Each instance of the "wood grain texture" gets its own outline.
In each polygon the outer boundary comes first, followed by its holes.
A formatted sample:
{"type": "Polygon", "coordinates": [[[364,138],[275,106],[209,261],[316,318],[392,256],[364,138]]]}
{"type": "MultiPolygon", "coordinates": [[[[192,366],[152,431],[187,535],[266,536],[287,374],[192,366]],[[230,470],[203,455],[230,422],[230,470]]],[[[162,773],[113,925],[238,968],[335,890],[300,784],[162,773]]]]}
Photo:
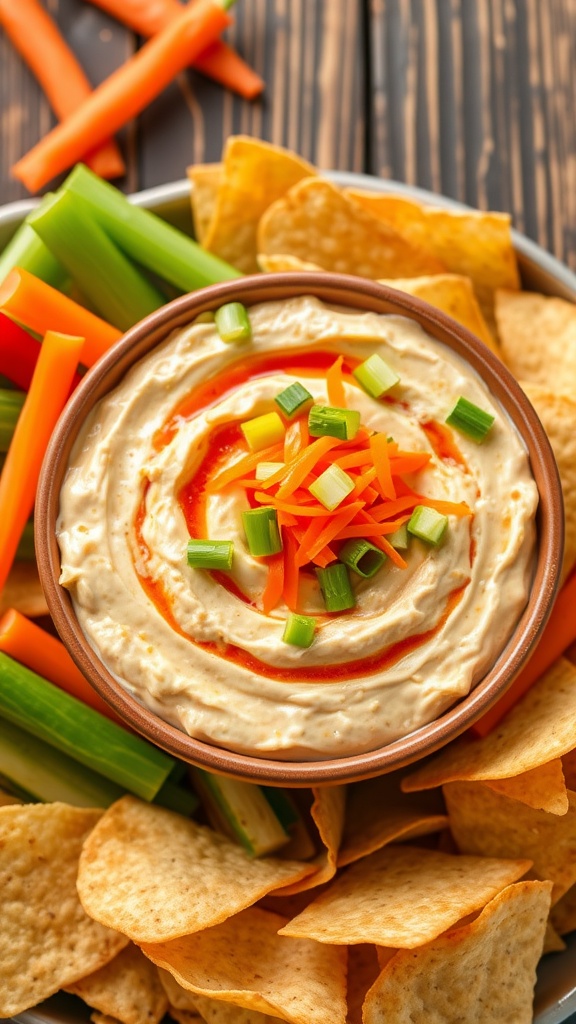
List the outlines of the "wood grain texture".
{"type": "Polygon", "coordinates": [[[511,212],[515,226],[576,269],[576,0],[373,0],[369,0],[372,101],[369,123],[369,171],[432,189],[479,207],[511,212]]]}

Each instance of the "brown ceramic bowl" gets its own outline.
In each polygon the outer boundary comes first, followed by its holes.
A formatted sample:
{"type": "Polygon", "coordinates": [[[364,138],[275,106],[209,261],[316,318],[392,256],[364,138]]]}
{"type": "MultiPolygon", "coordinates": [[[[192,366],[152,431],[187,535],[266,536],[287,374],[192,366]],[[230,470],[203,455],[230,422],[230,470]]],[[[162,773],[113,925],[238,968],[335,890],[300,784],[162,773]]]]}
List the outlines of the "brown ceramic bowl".
{"type": "Polygon", "coordinates": [[[546,623],[558,586],[563,544],[563,511],[561,490],[553,454],[537,415],[511,374],[481,342],[444,314],[411,296],[367,280],[325,273],[253,276],[220,284],[177,299],[132,328],[86,376],[64,412],[55,431],[45,459],[36,502],[35,525],[39,571],[53,621],[74,660],[98,692],[132,728],[177,757],[210,770],[248,780],[291,786],[354,781],[396,769],[431,753],[463,732],[500,697],[526,662],[546,623]],[[55,533],[59,494],[73,444],[83,422],[95,403],[118,384],[129,368],[177,328],[184,326],[201,313],[237,299],[246,305],[311,293],[324,301],[367,311],[407,315],[421,324],[426,331],[468,361],[509,416],[526,445],[540,497],[537,526],[538,538],[534,576],[529,600],[508,643],[486,675],[468,695],[434,721],[404,737],[370,752],[333,759],[295,762],[241,754],[196,740],[141,706],[108,671],[81,632],[69,594],[59,585],[60,555],[55,533]]]}

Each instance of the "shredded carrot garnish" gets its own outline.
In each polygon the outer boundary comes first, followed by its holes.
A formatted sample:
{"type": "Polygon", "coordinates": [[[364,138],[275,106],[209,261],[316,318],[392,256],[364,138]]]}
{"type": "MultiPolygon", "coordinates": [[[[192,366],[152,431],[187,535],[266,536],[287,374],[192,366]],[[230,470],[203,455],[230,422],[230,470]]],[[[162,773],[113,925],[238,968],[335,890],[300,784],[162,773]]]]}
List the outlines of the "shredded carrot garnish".
{"type": "Polygon", "coordinates": [[[406,453],[402,452],[397,455],[390,458],[390,464],[392,475],[400,475],[417,472],[424,468],[430,461],[431,457],[429,453],[406,453]]]}
{"type": "Polygon", "coordinates": [[[288,464],[293,461],[300,452],[308,446],[309,442],[309,435],[306,417],[300,417],[290,423],[287,429],[284,440],[284,462],[288,464]]]}
{"type": "Polygon", "coordinates": [[[346,400],[342,374],[343,357],[341,354],[326,372],[326,379],[329,404],[334,407],[341,408],[346,408],[346,400]]]}
{"type": "Polygon", "coordinates": [[[280,552],[267,558],[268,570],[268,576],[266,585],[262,595],[262,602],[264,614],[268,615],[278,603],[282,596],[284,584],[284,554],[281,550],[280,552]]]}
{"type": "MultiPolygon", "coordinates": [[[[407,567],[407,563],[393,546],[382,536],[372,535],[372,542],[383,551],[387,554],[390,559],[394,564],[403,569],[407,567]]],[[[360,510],[357,515],[359,520],[368,526],[373,524],[372,516],[366,510],[360,510]]]]}
{"type": "Polygon", "coordinates": [[[335,457],[333,460],[334,464],[345,470],[361,467],[367,465],[373,466],[373,456],[370,450],[363,449],[343,455],[335,457]]]}
{"type": "Polygon", "coordinates": [[[369,486],[376,477],[377,475],[377,469],[373,466],[357,477],[352,495],[356,497],[362,494],[369,486]]]}
{"type": "Polygon", "coordinates": [[[384,434],[376,434],[371,437],[369,442],[372,453],[378,481],[384,498],[391,500],[396,499],[396,493],[392,477],[388,442],[384,434]]]}
{"type": "Polygon", "coordinates": [[[297,612],[298,602],[299,569],[296,563],[297,540],[293,533],[284,530],[283,534],[284,552],[284,566],[283,599],[288,608],[293,612],[297,612]]]}
{"type": "Polygon", "coordinates": [[[338,515],[333,517],[324,524],[322,529],[315,541],[310,547],[308,551],[308,561],[314,561],[319,552],[333,541],[342,529],[347,526],[360,510],[362,507],[362,503],[356,502],[342,508],[338,515]]]}
{"type": "Polygon", "coordinates": [[[410,519],[409,514],[389,523],[372,523],[352,524],[340,530],[334,540],[341,540],[353,538],[367,538],[390,535],[394,533],[406,522],[410,519]]]}
{"type": "MultiPolygon", "coordinates": [[[[227,469],[218,474],[209,484],[207,488],[209,492],[215,492],[221,490],[229,484],[239,479],[251,470],[255,468],[260,462],[273,461],[278,461],[283,451],[283,444],[277,444],[258,452],[246,455],[235,462],[227,469]]],[[[264,482],[259,482],[261,487],[264,482]]]]}
{"type": "Polygon", "coordinates": [[[440,500],[432,499],[419,494],[417,504],[421,504],[434,509],[439,512],[446,515],[455,515],[460,517],[469,516],[473,514],[469,506],[464,502],[456,503],[440,500]]]}
{"type": "Polygon", "coordinates": [[[277,498],[263,492],[255,492],[254,498],[261,504],[272,506],[283,512],[287,512],[299,517],[313,517],[324,516],[331,517],[337,514],[339,510],[328,511],[323,507],[318,504],[314,505],[293,504],[282,501],[277,498]]]}
{"type": "MultiPolygon", "coordinates": [[[[282,484],[278,491],[278,498],[283,499],[291,496],[313,470],[321,457],[337,445],[340,441],[333,437],[320,437],[302,451],[286,469],[282,484]]],[[[269,485],[273,477],[266,481],[269,485]]]]}

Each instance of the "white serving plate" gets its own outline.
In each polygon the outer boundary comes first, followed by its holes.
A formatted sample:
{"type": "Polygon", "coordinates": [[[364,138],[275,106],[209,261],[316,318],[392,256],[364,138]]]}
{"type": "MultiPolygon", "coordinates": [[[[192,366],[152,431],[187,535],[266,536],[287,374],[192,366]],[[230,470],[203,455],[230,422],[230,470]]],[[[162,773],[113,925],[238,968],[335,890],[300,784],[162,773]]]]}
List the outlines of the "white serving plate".
{"type": "MultiPolygon", "coordinates": [[[[576,1024],[576,1016],[571,1023],[571,1015],[576,1013],[576,932],[569,938],[567,951],[546,955],[539,966],[536,992],[534,1024],[576,1024]]],[[[576,303],[576,274],[533,242],[517,232],[512,232],[523,284],[526,289],[560,297],[576,303]]],[[[181,180],[134,194],[129,198],[134,204],[150,209],[188,233],[193,234],[190,201],[189,181],[181,180]]],[[[453,200],[407,185],[360,174],[333,172],[328,175],[339,185],[401,194],[428,204],[453,209],[468,209],[453,200]]],[[[14,1018],[22,1024],[84,1024],[89,1021],[89,1011],[83,1002],[72,996],[58,994],[40,1006],[14,1018]]],[[[23,219],[37,204],[38,200],[25,200],[0,207],[0,252],[23,219]]]]}

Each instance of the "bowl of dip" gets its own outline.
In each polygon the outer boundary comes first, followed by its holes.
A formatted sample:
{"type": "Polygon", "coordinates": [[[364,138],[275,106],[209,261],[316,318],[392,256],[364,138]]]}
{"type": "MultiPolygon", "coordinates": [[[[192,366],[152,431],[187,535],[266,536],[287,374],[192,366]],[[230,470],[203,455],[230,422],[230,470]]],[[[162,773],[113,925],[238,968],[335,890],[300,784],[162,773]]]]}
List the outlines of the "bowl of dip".
{"type": "Polygon", "coordinates": [[[398,768],[437,749],[469,727],[508,687],[528,658],[546,622],[557,589],[562,556],[562,495],[551,447],[529,400],[496,355],[449,317],[411,296],[367,280],[333,274],[291,273],[242,278],[177,299],[131,329],[84,378],[58,424],[46,456],[36,504],[37,557],[49,608],[62,639],[88,680],[130,726],[184,761],[241,778],[286,786],[351,781],[398,768]],[[223,341],[211,314],[231,302],[246,307],[251,332],[248,340],[223,341]],[[188,540],[228,543],[229,562],[209,569],[187,561],[188,540]],[[263,555],[248,534],[245,514],[260,511],[277,532],[263,555]],[[310,398],[292,415],[275,399],[298,382],[310,398]],[[381,395],[374,380],[391,371],[381,395]],[[288,619],[299,642],[286,642],[288,619]]]}

